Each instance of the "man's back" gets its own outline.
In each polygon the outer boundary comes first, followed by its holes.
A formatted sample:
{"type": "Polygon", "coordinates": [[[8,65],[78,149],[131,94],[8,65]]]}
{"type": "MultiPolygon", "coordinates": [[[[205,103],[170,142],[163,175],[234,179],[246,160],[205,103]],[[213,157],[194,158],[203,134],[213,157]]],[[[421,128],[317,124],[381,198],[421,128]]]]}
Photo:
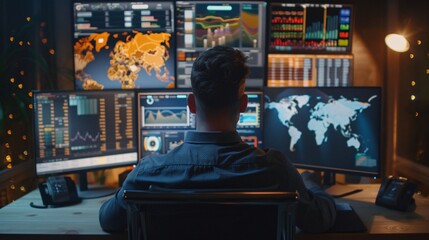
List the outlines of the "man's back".
{"type": "MultiPolygon", "coordinates": [[[[151,186],[173,189],[253,189],[258,190],[265,189],[289,191],[297,191],[304,195],[307,191],[298,172],[279,152],[272,150],[266,151],[252,147],[241,141],[237,132],[188,132],[182,145],[165,155],[154,155],[143,159],[127,178],[121,189],[147,189],[151,186]]],[[[124,221],[121,217],[109,218],[103,217],[102,213],[116,212],[121,211],[124,215],[125,205],[121,197],[123,193],[119,192],[115,199],[103,205],[100,215],[100,220],[103,228],[107,230],[111,227],[116,228],[125,228],[124,221]],[[116,208],[119,202],[121,209],[116,208]]],[[[315,221],[307,216],[303,221],[315,221]]],[[[316,215],[311,217],[317,219],[316,215]]],[[[299,215],[297,221],[299,222],[299,215]]]]}
{"type": "MultiPolygon", "coordinates": [[[[270,154],[260,149],[254,148],[241,141],[241,139],[236,132],[187,132],[185,143],[174,150],[165,155],[156,155],[145,158],[141,164],[142,171],[138,174],[134,180],[139,186],[146,185],[144,186],[153,185],[163,187],[182,189],[193,189],[210,188],[214,189],[263,188],[275,185],[279,186],[279,179],[286,177],[287,169],[281,170],[283,164],[281,159],[269,158],[270,154]]],[[[286,185],[293,185],[295,184],[290,182],[286,185]]],[[[294,185],[292,189],[297,189],[294,185]]]]}

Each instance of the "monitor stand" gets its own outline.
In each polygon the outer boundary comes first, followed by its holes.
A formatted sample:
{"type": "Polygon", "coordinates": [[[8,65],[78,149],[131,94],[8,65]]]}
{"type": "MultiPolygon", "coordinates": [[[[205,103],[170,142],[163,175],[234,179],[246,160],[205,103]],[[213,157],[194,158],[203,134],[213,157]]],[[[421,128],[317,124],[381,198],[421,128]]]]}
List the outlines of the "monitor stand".
{"type": "Polygon", "coordinates": [[[100,184],[94,185],[88,185],[87,176],[87,172],[82,172],[78,174],[78,183],[79,181],[78,195],[80,198],[85,199],[98,198],[107,196],[112,195],[116,192],[117,188],[105,186],[106,185],[98,185],[100,184]]]}
{"type": "Polygon", "coordinates": [[[364,189],[351,187],[349,186],[344,184],[340,184],[336,183],[335,174],[336,173],[328,172],[324,172],[323,181],[323,183],[324,191],[333,197],[336,198],[344,197],[361,191],[364,189]]]}

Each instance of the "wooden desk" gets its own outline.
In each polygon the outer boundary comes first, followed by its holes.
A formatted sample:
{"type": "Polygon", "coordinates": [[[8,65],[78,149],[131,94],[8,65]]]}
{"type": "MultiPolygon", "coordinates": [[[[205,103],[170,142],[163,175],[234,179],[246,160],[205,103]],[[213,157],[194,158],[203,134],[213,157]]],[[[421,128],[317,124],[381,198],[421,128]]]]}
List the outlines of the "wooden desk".
{"type": "Polygon", "coordinates": [[[367,228],[368,232],[362,233],[328,233],[313,235],[312,234],[298,233],[296,239],[300,240],[305,239],[328,239],[332,240],[339,239],[343,240],[366,239],[387,239],[392,240],[399,239],[404,240],[425,239],[429,239],[429,198],[417,195],[415,196],[417,208],[414,212],[403,212],[389,209],[375,205],[375,200],[379,188],[379,184],[358,184],[354,185],[349,185],[350,187],[363,189],[363,191],[358,193],[341,198],[336,199],[336,203],[349,203],[355,210],[360,217],[367,228]]]}
{"type": "Polygon", "coordinates": [[[34,240],[41,239],[45,240],[54,239],[59,239],[63,240],[72,239],[127,239],[127,234],[111,235],[102,231],[99,223],[98,216],[99,209],[102,203],[111,197],[106,197],[95,199],[84,200],[79,204],[72,206],[57,208],[38,209],[30,207],[30,201],[37,205],[42,205],[39,190],[36,189],[14,202],[0,209],[0,239],[30,239],[34,240]]]}
{"type": "MultiPolygon", "coordinates": [[[[29,193],[20,199],[0,209],[0,239],[59,239],[63,240],[72,239],[127,239],[127,234],[111,235],[106,233],[101,230],[98,219],[98,210],[101,205],[108,197],[96,199],[84,200],[78,205],[60,208],[36,209],[29,206],[30,201],[36,204],[41,204],[40,193],[36,190],[29,193]]],[[[341,234],[335,233],[314,234],[298,233],[295,239],[339,239],[343,240],[364,239],[387,239],[391,240],[398,239],[429,239],[429,199],[421,196],[415,196],[416,200],[417,208],[415,212],[401,212],[384,208],[374,205],[375,199],[379,186],[375,184],[349,185],[358,188],[363,188],[363,191],[340,199],[336,199],[337,202],[345,202],[352,205],[365,224],[368,230],[366,233],[351,233],[341,234]]]]}

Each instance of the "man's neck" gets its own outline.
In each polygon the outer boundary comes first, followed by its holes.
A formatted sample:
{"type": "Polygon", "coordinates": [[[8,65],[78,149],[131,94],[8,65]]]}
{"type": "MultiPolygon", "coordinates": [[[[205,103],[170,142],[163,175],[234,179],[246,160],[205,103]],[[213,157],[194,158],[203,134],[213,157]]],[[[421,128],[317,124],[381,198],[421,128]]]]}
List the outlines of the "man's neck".
{"type": "Polygon", "coordinates": [[[196,117],[197,122],[196,126],[196,130],[202,132],[206,132],[215,131],[219,132],[236,131],[236,123],[231,123],[231,119],[228,117],[219,117],[215,119],[199,119],[198,114],[196,117]]]}

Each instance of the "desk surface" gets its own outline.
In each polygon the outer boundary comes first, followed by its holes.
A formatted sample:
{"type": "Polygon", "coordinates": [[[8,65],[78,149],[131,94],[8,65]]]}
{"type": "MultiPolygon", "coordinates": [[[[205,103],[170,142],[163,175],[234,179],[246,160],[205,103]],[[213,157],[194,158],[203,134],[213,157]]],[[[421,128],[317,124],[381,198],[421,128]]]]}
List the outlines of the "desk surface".
{"type": "Polygon", "coordinates": [[[30,201],[37,205],[42,205],[41,196],[37,189],[19,199],[0,209],[0,239],[28,239],[59,239],[59,235],[63,235],[60,239],[77,239],[76,236],[79,235],[79,239],[100,239],[100,235],[103,235],[103,239],[126,239],[127,235],[123,233],[122,238],[115,235],[111,235],[103,232],[99,224],[98,215],[99,209],[102,203],[112,196],[95,199],[90,199],[84,200],[79,204],[71,206],[56,208],[39,209],[30,207],[30,201]]]}
{"type": "MultiPolygon", "coordinates": [[[[358,184],[354,185],[347,185],[353,188],[363,189],[363,191],[341,198],[336,198],[336,203],[349,203],[355,210],[367,228],[367,232],[363,233],[323,233],[323,239],[339,239],[343,240],[364,239],[387,239],[391,240],[400,239],[429,239],[429,198],[424,197],[419,195],[415,195],[417,209],[413,212],[403,212],[389,209],[375,205],[375,200],[379,188],[379,184],[358,184]]],[[[316,239],[314,235],[302,233],[298,233],[297,239],[316,239]]],[[[316,236],[322,237],[318,233],[316,236]]]]}
{"type": "MultiPolygon", "coordinates": [[[[72,206],[59,208],[37,209],[29,206],[30,202],[41,205],[41,200],[38,189],[29,193],[20,199],[0,209],[0,239],[58,239],[60,234],[62,240],[69,239],[98,239],[102,236],[103,239],[126,239],[126,234],[116,235],[107,234],[101,230],[98,220],[98,212],[100,205],[110,197],[95,199],[83,200],[80,204],[72,206]]],[[[388,209],[374,205],[375,199],[379,186],[376,184],[367,184],[363,185],[350,185],[350,186],[363,189],[363,191],[343,198],[335,199],[339,203],[343,202],[351,204],[363,221],[369,231],[365,233],[327,233],[322,236],[318,234],[312,234],[298,233],[296,239],[319,239],[322,237],[328,239],[345,239],[349,240],[356,239],[429,239],[429,199],[421,196],[415,196],[416,200],[417,208],[415,212],[402,212],[388,209]]]]}

